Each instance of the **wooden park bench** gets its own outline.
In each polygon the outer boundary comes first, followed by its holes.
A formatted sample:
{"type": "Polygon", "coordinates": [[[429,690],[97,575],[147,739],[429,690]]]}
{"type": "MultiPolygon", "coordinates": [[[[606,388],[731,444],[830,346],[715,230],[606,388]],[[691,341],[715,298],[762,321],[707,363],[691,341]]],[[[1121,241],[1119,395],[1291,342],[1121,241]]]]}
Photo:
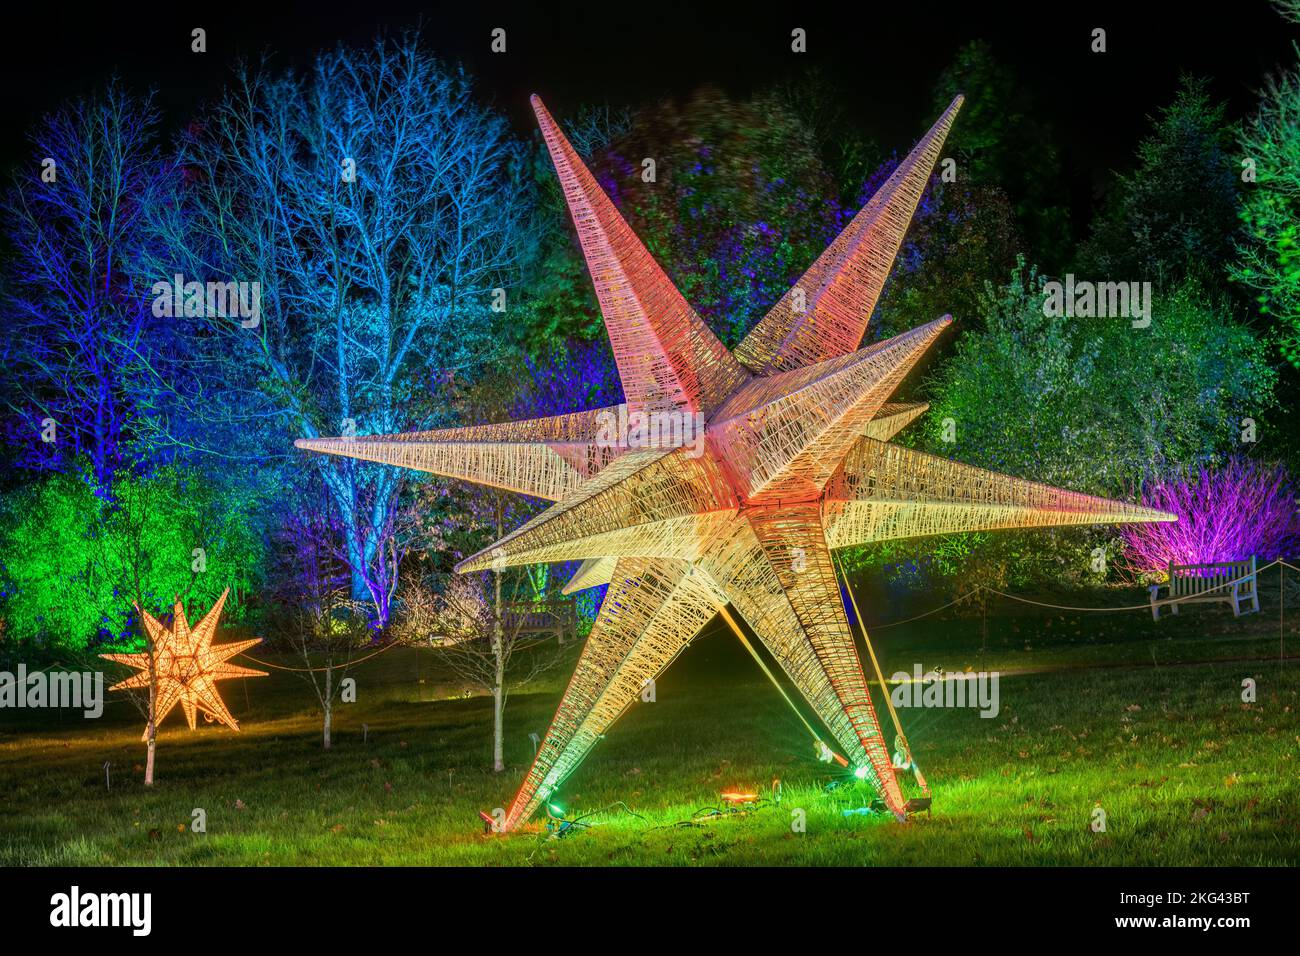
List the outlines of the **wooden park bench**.
{"type": "Polygon", "coordinates": [[[1180,604],[1223,602],[1231,604],[1235,616],[1241,616],[1243,603],[1251,605],[1245,613],[1260,611],[1256,573],[1256,557],[1252,557],[1246,561],[1183,565],[1168,564],[1168,583],[1149,587],[1153,620],[1159,620],[1161,608],[1169,607],[1177,615],[1180,604]],[[1167,595],[1161,599],[1160,592],[1163,587],[1167,595]]]}
{"type": "Polygon", "coordinates": [[[528,635],[555,635],[559,644],[564,645],[566,638],[577,638],[577,619],[576,602],[572,600],[543,601],[523,601],[510,603],[505,608],[503,628],[507,634],[528,635]]]}

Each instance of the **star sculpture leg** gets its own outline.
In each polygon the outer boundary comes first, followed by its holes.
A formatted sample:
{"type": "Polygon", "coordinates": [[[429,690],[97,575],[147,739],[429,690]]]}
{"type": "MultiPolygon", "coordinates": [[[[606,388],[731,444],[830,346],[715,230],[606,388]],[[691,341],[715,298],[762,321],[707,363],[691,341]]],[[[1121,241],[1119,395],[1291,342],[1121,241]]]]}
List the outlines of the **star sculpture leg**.
{"type": "Polygon", "coordinates": [[[947,317],[860,350],[864,330],[962,100],[957,98],[844,231],[735,350],[727,351],[683,298],[592,177],[538,98],[533,106],[569,206],[598,297],[626,398],[626,406],[533,420],[399,435],[298,440],[302,448],[437,473],[554,501],[548,509],[456,568],[476,572],[541,562],[583,561],[565,593],[605,582],[611,586],[557,712],[503,824],[508,831],[527,821],[641,691],[727,602],[739,611],[835,739],[900,820],[906,812],[840,596],[831,558],[834,549],[885,539],[976,530],[1177,519],[1163,512],[1064,491],[915,452],[888,441],[927,407],[886,401],[951,319],[947,317]],[[702,450],[649,442],[633,448],[610,441],[600,425],[611,413],[704,415],[707,435],[702,450]]]}
{"type": "MultiPolygon", "coordinates": [[[[195,628],[190,628],[183,606],[178,600],[174,607],[173,624],[170,630],[150,614],[137,607],[153,650],[153,669],[157,677],[157,695],[154,705],[154,725],[155,729],[176,705],[180,703],[190,730],[196,729],[196,714],[201,711],[238,732],[238,723],[225,705],[215,686],[217,680],[239,677],[267,676],[265,672],[229,663],[229,659],[259,643],[260,638],[213,646],[218,621],[228,594],[228,588],[195,628]]],[[[151,680],[150,652],[126,654],[104,654],[99,656],[137,669],[138,673],[112,686],[110,690],[149,688],[151,680]]],[[[142,739],[148,739],[148,725],[142,739]]]]}
{"type": "Polygon", "coordinates": [[[578,763],[606,730],[712,618],[727,601],[705,574],[682,560],[625,558],[617,560],[612,582],[565,693],[532,766],[503,823],[504,829],[510,830],[529,817],[578,763]]]}

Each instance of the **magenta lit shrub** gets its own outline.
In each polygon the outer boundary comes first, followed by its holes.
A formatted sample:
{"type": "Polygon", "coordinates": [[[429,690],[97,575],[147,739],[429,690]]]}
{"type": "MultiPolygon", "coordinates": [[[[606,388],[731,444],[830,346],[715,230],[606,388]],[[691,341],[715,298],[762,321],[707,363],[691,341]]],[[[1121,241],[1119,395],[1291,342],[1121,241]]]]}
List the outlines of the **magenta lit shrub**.
{"type": "Polygon", "coordinates": [[[1122,528],[1128,569],[1139,579],[1165,569],[1170,562],[1182,565],[1244,560],[1254,556],[1264,561],[1283,556],[1297,544],[1296,490],[1285,468],[1236,459],[1216,470],[1202,469],[1182,476],[1152,480],[1142,489],[1143,504],[1178,515],[1177,523],[1128,524],[1122,528]]]}

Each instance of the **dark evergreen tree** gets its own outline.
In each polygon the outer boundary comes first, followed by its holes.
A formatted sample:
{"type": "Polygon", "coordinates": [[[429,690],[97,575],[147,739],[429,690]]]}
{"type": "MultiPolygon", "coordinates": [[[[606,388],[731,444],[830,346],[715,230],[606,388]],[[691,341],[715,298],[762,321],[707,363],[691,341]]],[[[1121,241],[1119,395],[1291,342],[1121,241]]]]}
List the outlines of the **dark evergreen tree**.
{"type": "Polygon", "coordinates": [[[1230,152],[1231,134],[1224,117],[1224,105],[1210,99],[1206,80],[1185,76],[1172,103],[1154,119],[1152,132],[1137,148],[1137,166],[1132,172],[1119,174],[1080,254],[1080,271],[1115,281],[1151,281],[1168,290],[1192,273],[1213,290],[1224,287],[1223,264],[1230,259],[1238,232],[1239,206],[1238,179],[1230,152]]]}

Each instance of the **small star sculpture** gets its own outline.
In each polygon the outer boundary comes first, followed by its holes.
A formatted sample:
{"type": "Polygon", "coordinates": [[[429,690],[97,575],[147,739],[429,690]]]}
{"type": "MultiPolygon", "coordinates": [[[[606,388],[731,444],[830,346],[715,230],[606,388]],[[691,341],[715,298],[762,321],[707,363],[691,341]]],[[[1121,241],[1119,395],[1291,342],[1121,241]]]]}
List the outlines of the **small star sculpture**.
{"type": "MultiPolygon", "coordinates": [[[[225,705],[215,686],[216,681],[230,678],[267,676],[266,672],[228,663],[229,659],[261,642],[258,638],[216,646],[212,643],[229,588],[192,630],[180,601],[175,602],[172,628],[168,628],[137,605],[152,647],[157,677],[154,726],[158,726],[178,703],[182,706],[190,729],[195,729],[198,710],[238,732],[238,723],[225,705]]],[[[110,687],[113,691],[150,687],[150,652],[101,654],[103,658],[135,668],[139,673],[110,687]]],[[[149,738],[147,725],[143,739],[149,738]]]]}

